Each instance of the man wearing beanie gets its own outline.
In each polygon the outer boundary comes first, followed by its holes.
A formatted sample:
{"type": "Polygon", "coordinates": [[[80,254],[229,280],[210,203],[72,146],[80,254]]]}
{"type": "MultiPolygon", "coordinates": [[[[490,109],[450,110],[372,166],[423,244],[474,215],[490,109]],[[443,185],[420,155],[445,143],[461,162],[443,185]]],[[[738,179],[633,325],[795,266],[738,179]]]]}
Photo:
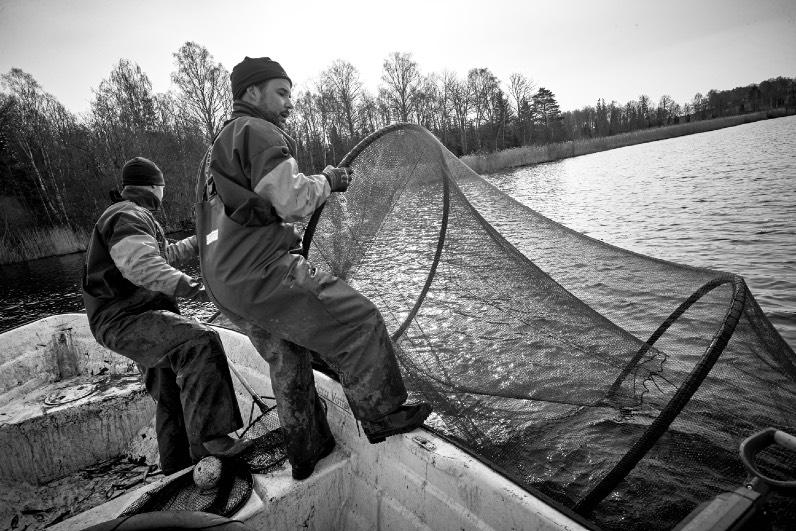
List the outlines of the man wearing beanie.
{"type": "Polygon", "coordinates": [[[407,394],[388,333],[378,309],[365,297],[338,278],[313,266],[293,250],[300,247],[300,236],[293,224],[318,208],[333,192],[345,192],[351,179],[346,169],[327,166],[320,175],[305,175],[297,169],[295,142],[283,129],[293,107],[291,100],[292,82],[279,63],[268,58],[246,58],[232,70],[233,113],[213,144],[205,177],[205,201],[198,209],[199,245],[202,270],[208,292],[218,307],[247,334],[263,358],[268,362],[281,425],[286,436],[287,451],[295,480],[310,476],[319,460],[333,452],[335,443],[326,420],[325,410],[315,390],[310,356],[313,351],[337,371],[352,410],[372,444],[381,442],[388,436],[410,431],[420,426],[432,410],[428,404],[405,405],[407,394]],[[274,348],[274,340],[282,342],[274,348]]]}
{"type": "Polygon", "coordinates": [[[162,172],[153,162],[138,156],[125,164],[122,170],[122,199],[106,209],[95,225],[87,251],[82,283],[84,300],[92,334],[100,344],[133,360],[143,372],[147,390],[156,402],[156,428],[161,468],[166,475],[181,470],[206,455],[234,455],[245,449],[245,444],[226,435],[242,426],[224,351],[218,335],[212,328],[179,315],[176,297],[194,298],[205,296],[201,283],[173,267],[197,255],[196,236],[190,237],[174,244],[167,244],[163,230],[152,213],[160,208],[165,184],[162,172]]]}

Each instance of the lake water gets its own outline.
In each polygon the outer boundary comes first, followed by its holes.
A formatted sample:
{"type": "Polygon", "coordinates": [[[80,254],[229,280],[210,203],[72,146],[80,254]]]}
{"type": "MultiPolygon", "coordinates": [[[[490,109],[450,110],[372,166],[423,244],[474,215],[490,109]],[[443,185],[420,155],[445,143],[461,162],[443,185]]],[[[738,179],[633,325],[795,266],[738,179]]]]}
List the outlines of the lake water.
{"type": "MultiPolygon", "coordinates": [[[[80,288],[84,253],[75,253],[68,255],[36,260],[20,264],[0,265],[0,332],[4,331],[53,314],[85,311],[80,288]]],[[[201,319],[207,319],[215,313],[209,304],[183,303],[181,307],[183,313],[201,319]]],[[[198,276],[198,262],[184,269],[190,273],[198,276]]]]}
{"type": "MultiPolygon", "coordinates": [[[[678,263],[736,273],[743,277],[768,317],[790,345],[796,349],[796,117],[791,116],[704,133],[622,148],[489,175],[488,180],[509,195],[551,219],[592,237],[635,252],[678,263]]],[[[533,244],[533,235],[519,231],[503,234],[520,249],[533,244]]]]}

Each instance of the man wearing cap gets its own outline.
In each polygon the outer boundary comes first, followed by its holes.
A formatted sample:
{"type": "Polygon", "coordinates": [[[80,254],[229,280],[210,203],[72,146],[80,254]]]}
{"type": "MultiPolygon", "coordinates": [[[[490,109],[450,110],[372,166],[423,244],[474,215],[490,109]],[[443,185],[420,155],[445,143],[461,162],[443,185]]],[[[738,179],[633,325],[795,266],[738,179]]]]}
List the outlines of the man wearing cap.
{"type": "Polygon", "coordinates": [[[365,297],[338,278],[313,266],[294,250],[300,247],[300,236],[293,224],[318,208],[334,192],[346,192],[351,178],[346,169],[328,166],[319,175],[305,175],[297,169],[295,142],[282,130],[293,108],[291,100],[292,82],[279,63],[268,58],[246,58],[232,70],[233,114],[213,143],[206,175],[205,201],[198,210],[199,244],[202,270],[208,292],[218,307],[248,335],[263,358],[269,363],[272,384],[295,480],[309,477],[318,461],[333,451],[334,443],[322,404],[316,393],[309,352],[315,352],[337,372],[354,416],[360,420],[370,443],[379,443],[389,436],[410,431],[420,426],[432,410],[428,403],[405,405],[407,395],[388,332],[377,308],[365,297]],[[282,342],[275,349],[274,340],[282,342]]]}
{"type": "Polygon", "coordinates": [[[161,467],[165,474],[173,473],[210,454],[222,456],[238,455],[248,445],[227,435],[242,426],[223,347],[216,331],[196,321],[180,316],[176,298],[206,297],[202,284],[174,267],[197,255],[196,236],[168,245],[163,230],[152,214],[160,208],[165,184],[162,172],[152,161],[137,156],[125,164],[122,170],[123,189],[120,200],[107,208],[95,225],[87,251],[82,283],[84,301],[92,333],[100,344],[135,361],[144,374],[146,388],[156,402],[156,427],[161,467]]]}

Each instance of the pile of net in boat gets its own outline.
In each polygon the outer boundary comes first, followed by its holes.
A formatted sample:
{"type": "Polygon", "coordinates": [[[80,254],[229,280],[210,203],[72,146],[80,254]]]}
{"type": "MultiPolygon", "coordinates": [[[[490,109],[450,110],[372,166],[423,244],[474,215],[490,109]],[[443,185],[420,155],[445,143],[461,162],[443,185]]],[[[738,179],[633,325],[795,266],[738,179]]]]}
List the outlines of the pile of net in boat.
{"type": "MultiPolygon", "coordinates": [[[[768,321],[742,279],[733,274],[675,264],[620,249],[568,229],[509,198],[463,164],[423,127],[398,123],[367,137],[340,163],[354,169],[354,181],[346,194],[334,194],[321,213],[308,222],[304,239],[310,261],[327,268],[365,294],[380,308],[391,331],[411,394],[435,405],[428,426],[530,491],[571,508],[607,528],[669,528],[699,503],[744,484],[746,473],[737,454],[740,441],[759,430],[772,427],[794,433],[796,425],[796,371],[794,353],[768,321]],[[531,237],[518,248],[500,234],[518,230],[531,237]]],[[[769,452],[759,465],[777,479],[792,480],[796,464],[792,454],[769,452]]],[[[796,518],[793,499],[775,496],[771,503],[778,523],[796,518]]]]}
{"type": "Polygon", "coordinates": [[[279,423],[276,408],[272,407],[254,419],[254,402],[252,407],[246,429],[240,434],[242,438],[255,440],[252,446],[235,459],[222,459],[220,478],[216,487],[204,490],[196,485],[193,473],[176,474],[169,480],[142,494],[125,508],[119,517],[126,518],[131,516],[159,511],[201,511],[226,517],[230,517],[243,507],[250,497],[253,489],[252,473],[266,473],[282,465],[287,458],[283,435],[279,423]]]}

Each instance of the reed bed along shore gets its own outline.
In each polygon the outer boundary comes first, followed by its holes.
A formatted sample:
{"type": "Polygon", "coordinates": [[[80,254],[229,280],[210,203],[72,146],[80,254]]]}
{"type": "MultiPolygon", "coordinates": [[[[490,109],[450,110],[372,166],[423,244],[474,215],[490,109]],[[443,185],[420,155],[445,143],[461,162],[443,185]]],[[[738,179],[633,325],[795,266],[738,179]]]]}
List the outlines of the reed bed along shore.
{"type": "MultiPolygon", "coordinates": [[[[479,174],[487,174],[510,168],[547,162],[637,144],[714,130],[770,118],[782,117],[792,113],[780,110],[755,113],[653,128],[611,136],[549,144],[520,147],[484,155],[472,155],[461,157],[462,161],[479,174]]],[[[89,229],[60,226],[16,230],[12,235],[8,230],[0,235],[0,265],[15,263],[85,251],[89,238],[89,229]]],[[[177,209],[166,218],[177,219],[186,215],[185,211],[177,209]]],[[[186,198],[180,197],[174,200],[176,205],[186,198]]],[[[185,201],[189,206],[192,201],[185,201]]]]}
{"type": "Polygon", "coordinates": [[[64,226],[44,228],[30,228],[15,232],[13,238],[7,232],[0,237],[0,264],[7,264],[33,260],[40,258],[70,254],[76,252],[85,251],[89,238],[88,232],[80,228],[73,228],[64,226]]]}
{"type": "Polygon", "coordinates": [[[460,160],[477,173],[482,174],[492,173],[506,169],[542,163],[648,142],[704,132],[787,115],[786,111],[767,111],[763,112],[732,116],[653,128],[609,136],[541,145],[519,147],[488,154],[463,156],[460,160]]]}

